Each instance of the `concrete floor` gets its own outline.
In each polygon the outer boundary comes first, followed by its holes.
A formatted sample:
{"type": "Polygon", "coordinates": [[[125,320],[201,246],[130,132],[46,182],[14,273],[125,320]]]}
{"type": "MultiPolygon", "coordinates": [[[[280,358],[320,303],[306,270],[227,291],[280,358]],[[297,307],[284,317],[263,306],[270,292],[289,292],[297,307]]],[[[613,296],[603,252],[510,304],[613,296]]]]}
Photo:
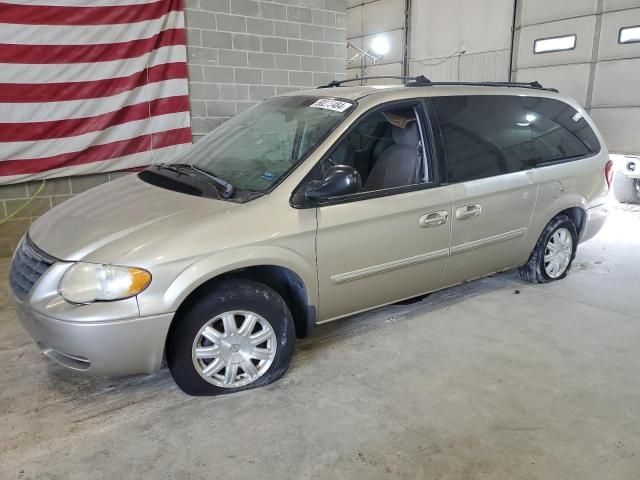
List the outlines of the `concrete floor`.
{"type": "MultiPolygon", "coordinates": [[[[279,382],[266,388],[219,398],[191,398],[179,392],[165,368],[158,375],[117,379],[93,379],[67,372],[44,358],[19,326],[5,296],[0,297],[0,479],[228,478],[285,479],[405,478],[410,479],[640,479],[640,208],[617,207],[600,236],[580,247],[573,271],[566,280],[545,286],[522,285],[513,271],[432,295],[415,304],[389,307],[317,328],[312,338],[299,342],[291,371],[279,382]]],[[[2,261],[0,289],[5,289],[7,261],[2,261]]]]}

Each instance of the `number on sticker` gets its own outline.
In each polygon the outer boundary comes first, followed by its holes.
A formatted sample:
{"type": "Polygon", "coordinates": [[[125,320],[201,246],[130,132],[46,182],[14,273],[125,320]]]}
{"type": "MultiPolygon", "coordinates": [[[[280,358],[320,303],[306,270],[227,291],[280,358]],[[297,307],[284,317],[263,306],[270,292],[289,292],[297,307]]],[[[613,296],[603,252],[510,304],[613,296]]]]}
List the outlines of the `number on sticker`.
{"type": "Polygon", "coordinates": [[[319,99],[309,107],[316,108],[320,108],[334,111],[339,112],[343,112],[349,108],[353,103],[330,99],[319,99]]]}

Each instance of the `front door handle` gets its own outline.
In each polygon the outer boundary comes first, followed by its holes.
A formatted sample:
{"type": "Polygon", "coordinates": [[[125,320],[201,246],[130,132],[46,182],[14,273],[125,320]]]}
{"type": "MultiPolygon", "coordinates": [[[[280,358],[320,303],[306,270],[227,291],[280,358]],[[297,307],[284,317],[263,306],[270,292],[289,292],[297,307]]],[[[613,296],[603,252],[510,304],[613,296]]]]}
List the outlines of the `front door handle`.
{"type": "Polygon", "coordinates": [[[472,218],[476,217],[480,215],[482,210],[481,206],[477,204],[471,204],[473,205],[468,205],[460,207],[456,209],[456,218],[459,220],[463,220],[472,218]]]}
{"type": "Polygon", "coordinates": [[[434,212],[428,213],[420,217],[419,222],[420,227],[426,228],[438,226],[446,223],[448,218],[448,211],[438,211],[434,212]]]}

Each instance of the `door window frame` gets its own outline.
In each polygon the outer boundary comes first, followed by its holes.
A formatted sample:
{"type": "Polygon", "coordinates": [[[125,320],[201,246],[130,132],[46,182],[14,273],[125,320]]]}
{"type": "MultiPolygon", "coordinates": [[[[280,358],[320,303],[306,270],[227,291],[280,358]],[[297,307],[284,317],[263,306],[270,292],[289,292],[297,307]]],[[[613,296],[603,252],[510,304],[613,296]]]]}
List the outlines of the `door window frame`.
{"type": "Polygon", "coordinates": [[[433,130],[433,122],[434,116],[428,109],[428,105],[425,97],[417,97],[413,98],[406,98],[382,103],[365,111],[359,116],[353,119],[347,130],[330,147],[293,191],[290,198],[290,205],[297,209],[313,208],[371,199],[438,187],[442,185],[440,181],[443,162],[441,158],[442,142],[437,147],[437,140],[433,130]],[[411,106],[415,108],[420,136],[422,143],[426,140],[428,144],[423,146],[426,156],[424,160],[431,173],[432,179],[426,182],[421,178],[421,183],[370,191],[364,191],[352,194],[335,197],[320,201],[313,202],[304,198],[300,201],[294,201],[296,196],[310,180],[312,176],[320,165],[327,160],[358,126],[368,117],[390,108],[403,106],[411,106]]]}
{"type": "Polygon", "coordinates": [[[436,111],[430,97],[423,98],[424,109],[426,113],[429,124],[429,132],[431,136],[431,143],[434,157],[434,161],[437,165],[439,186],[449,185],[447,166],[444,147],[444,142],[441,131],[440,123],[437,117],[436,111]]]}

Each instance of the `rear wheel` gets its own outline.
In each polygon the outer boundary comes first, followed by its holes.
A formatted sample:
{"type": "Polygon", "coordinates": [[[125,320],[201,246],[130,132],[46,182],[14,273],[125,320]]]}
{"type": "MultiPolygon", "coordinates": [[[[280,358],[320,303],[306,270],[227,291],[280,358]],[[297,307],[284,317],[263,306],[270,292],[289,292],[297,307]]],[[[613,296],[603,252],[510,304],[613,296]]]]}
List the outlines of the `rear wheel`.
{"type": "Polygon", "coordinates": [[[518,269],[523,280],[533,283],[547,283],[564,278],[569,270],[577,249],[577,230],[573,221],[567,215],[558,215],[549,222],[540,236],[532,253],[527,263],[518,269]]]}
{"type": "Polygon", "coordinates": [[[167,362],[173,378],[179,387],[186,393],[192,395],[217,395],[265,385],[274,382],[286,372],[291,360],[294,344],[294,326],[288,307],[279,295],[266,285],[246,280],[230,280],[219,284],[205,297],[196,302],[176,320],[167,340],[167,362]]]}
{"type": "Polygon", "coordinates": [[[640,204],[640,180],[628,177],[623,172],[618,171],[614,172],[613,189],[614,196],[620,203],[625,203],[640,204]]]}

